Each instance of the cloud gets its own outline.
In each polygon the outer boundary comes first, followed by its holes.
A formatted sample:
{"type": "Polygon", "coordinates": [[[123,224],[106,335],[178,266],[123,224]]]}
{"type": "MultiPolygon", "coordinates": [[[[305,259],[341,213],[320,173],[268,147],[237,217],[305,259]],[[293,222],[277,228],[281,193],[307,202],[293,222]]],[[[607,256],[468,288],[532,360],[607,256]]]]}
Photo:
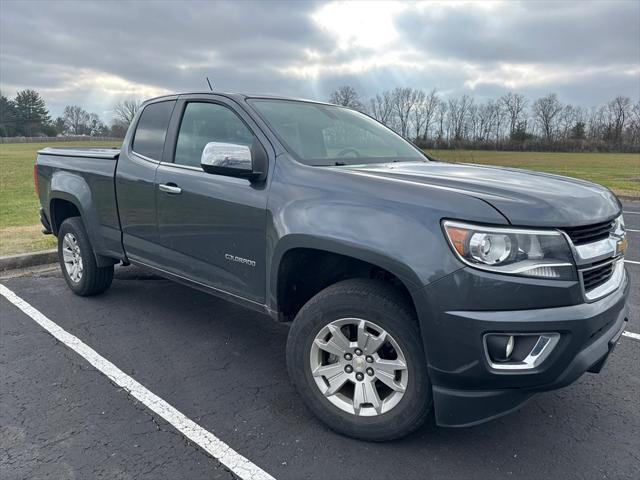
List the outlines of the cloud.
{"type": "Polygon", "coordinates": [[[345,50],[353,46],[375,50],[380,49],[399,37],[394,24],[394,18],[398,13],[406,10],[409,5],[398,2],[386,1],[362,1],[358,2],[332,2],[324,5],[312,14],[312,18],[321,28],[337,39],[338,47],[345,50]]]}
{"type": "Polygon", "coordinates": [[[419,12],[404,12],[397,20],[398,28],[406,33],[405,39],[412,44],[442,57],[482,62],[549,63],[589,64],[602,63],[640,63],[640,5],[636,2],[580,2],[572,1],[551,3],[527,2],[496,2],[491,10],[480,8],[482,4],[460,5],[452,2],[448,8],[435,8],[425,3],[419,12]]]}
{"type": "Polygon", "coordinates": [[[429,2],[409,3],[379,2],[283,2],[253,1],[225,2],[186,1],[22,2],[3,0],[0,18],[0,89],[10,96],[23,87],[40,89],[55,116],[68,104],[79,104],[108,118],[115,101],[132,96],[144,98],[170,92],[206,90],[205,76],[209,76],[219,90],[258,92],[326,99],[332,89],[342,84],[353,84],[364,97],[395,86],[437,87],[446,94],[498,95],[511,88],[532,96],[556,90],[566,100],[590,106],[620,93],[640,98],[640,2],[555,2],[551,5],[531,2],[429,2]]]}

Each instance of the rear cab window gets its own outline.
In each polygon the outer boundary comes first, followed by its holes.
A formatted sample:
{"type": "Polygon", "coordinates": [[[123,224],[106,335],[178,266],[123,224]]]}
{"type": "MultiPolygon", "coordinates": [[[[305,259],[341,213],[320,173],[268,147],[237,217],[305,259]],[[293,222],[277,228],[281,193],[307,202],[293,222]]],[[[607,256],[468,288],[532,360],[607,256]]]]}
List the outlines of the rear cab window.
{"type": "Polygon", "coordinates": [[[175,101],[163,101],[147,105],[144,109],[137,124],[132,145],[133,152],[144,157],[157,161],[161,161],[163,153],[167,130],[175,103],[175,101]]]}

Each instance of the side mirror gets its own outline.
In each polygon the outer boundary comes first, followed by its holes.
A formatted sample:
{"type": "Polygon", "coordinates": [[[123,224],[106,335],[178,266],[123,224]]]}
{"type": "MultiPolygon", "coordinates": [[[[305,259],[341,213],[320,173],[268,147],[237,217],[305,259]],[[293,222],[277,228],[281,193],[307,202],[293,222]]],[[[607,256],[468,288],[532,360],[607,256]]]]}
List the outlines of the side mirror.
{"type": "Polygon", "coordinates": [[[219,142],[210,142],[206,144],[201,156],[201,167],[205,172],[215,174],[242,178],[246,178],[253,181],[263,180],[266,175],[268,162],[266,153],[260,144],[255,139],[251,147],[244,145],[219,142]]]}

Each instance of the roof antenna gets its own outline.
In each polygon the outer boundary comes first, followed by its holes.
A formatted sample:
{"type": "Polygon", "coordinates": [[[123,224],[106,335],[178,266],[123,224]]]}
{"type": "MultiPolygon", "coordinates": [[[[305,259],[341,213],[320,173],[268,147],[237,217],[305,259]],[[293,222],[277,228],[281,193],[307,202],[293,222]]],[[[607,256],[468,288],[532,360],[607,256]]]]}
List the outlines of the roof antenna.
{"type": "Polygon", "coordinates": [[[211,91],[213,91],[213,89],[210,81],[208,77],[205,77],[210,90],[211,91]]]}

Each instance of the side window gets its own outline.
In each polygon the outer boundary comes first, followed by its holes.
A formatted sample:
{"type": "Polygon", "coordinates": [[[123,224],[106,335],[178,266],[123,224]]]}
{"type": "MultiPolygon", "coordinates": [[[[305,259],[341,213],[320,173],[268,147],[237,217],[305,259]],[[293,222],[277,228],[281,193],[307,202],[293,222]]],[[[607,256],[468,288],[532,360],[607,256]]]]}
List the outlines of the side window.
{"type": "Polygon", "coordinates": [[[223,142],[251,146],[254,136],[244,123],[232,110],[219,104],[194,102],[187,104],[183,117],[178,135],[174,163],[194,167],[199,167],[202,153],[207,143],[212,142],[223,142]]]}
{"type": "Polygon", "coordinates": [[[133,145],[133,151],[144,156],[158,161],[162,160],[165,139],[169,122],[175,101],[166,101],[147,105],[144,109],[138,122],[134,136],[133,145]]]}

